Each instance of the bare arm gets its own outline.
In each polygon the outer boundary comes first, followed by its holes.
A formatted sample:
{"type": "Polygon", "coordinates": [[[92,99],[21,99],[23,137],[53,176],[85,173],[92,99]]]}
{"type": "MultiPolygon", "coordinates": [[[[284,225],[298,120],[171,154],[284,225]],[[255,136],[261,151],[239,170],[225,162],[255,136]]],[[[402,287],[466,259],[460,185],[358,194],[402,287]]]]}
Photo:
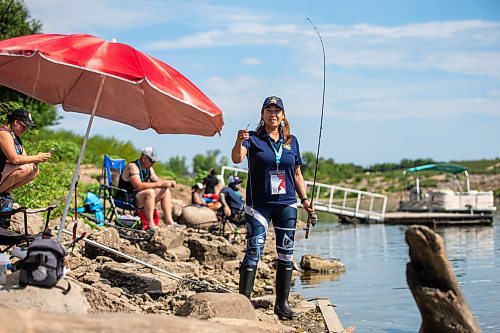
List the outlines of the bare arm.
{"type": "Polygon", "coordinates": [[[249,134],[247,130],[239,130],[238,133],[236,141],[233,147],[231,156],[232,158],[233,163],[237,163],[235,164],[241,163],[247,154],[247,148],[243,146],[243,141],[249,138],[249,134]]]}
{"type": "Polygon", "coordinates": [[[175,181],[164,180],[158,179],[155,173],[153,177],[153,169],[152,172],[152,177],[157,180],[153,182],[144,182],[141,180],[140,171],[137,165],[131,163],[126,166],[124,170],[125,175],[124,180],[127,180],[131,182],[133,186],[136,191],[140,191],[148,189],[163,188],[175,187],[176,183],[175,181]]]}
{"type": "Polygon", "coordinates": [[[295,182],[295,188],[297,193],[299,197],[300,198],[305,210],[309,213],[313,213],[314,209],[310,201],[311,200],[305,199],[307,200],[302,201],[302,199],[307,198],[307,195],[303,177],[301,172],[300,165],[296,165],[295,168],[295,176],[294,174],[295,182]]]}
{"type": "Polygon", "coordinates": [[[41,163],[47,161],[51,157],[51,153],[39,153],[35,155],[27,155],[23,148],[23,154],[18,155],[14,145],[14,141],[10,133],[6,131],[0,131],[0,147],[4,153],[9,162],[16,165],[19,165],[31,163],[41,163]]]}
{"type": "Polygon", "coordinates": [[[224,193],[220,193],[219,198],[220,196],[220,201],[222,204],[224,211],[225,214],[228,218],[231,214],[231,210],[229,206],[226,201],[224,193]]]}
{"type": "Polygon", "coordinates": [[[201,205],[205,205],[205,203],[201,200],[199,195],[197,194],[199,193],[193,193],[193,198],[194,204],[201,205]]]}

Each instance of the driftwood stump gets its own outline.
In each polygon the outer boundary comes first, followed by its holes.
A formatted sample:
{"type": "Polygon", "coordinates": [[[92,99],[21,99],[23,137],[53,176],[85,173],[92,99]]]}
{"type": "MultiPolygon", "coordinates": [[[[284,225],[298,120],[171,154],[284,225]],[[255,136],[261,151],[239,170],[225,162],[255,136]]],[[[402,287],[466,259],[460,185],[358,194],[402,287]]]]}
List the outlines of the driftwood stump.
{"type": "Polygon", "coordinates": [[[422,317],[422,322],[419,333],[426,333],[437,332],[441,333],[474,332],[482,332],[462,293],[445,251],[443,238],[427,227],[423,226],[411,226],[406,232],[406,241],[409,246],[410,261],[407,265],[407,282],[418,306],[422,317]]]}

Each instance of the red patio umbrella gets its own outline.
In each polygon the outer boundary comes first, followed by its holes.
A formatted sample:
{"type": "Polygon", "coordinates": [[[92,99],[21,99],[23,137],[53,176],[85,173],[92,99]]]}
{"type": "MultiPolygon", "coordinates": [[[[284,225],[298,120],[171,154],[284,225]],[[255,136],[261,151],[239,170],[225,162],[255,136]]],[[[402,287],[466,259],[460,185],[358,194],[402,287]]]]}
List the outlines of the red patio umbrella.
{"type": "Polygon", "coordinates": [[[177,71],[165,63],[139,51],[126,44],[106,41],[94,36],[83,34],[66,35],[60,34],[39,34],[13,38],[0,41],[0,84],[11,88],[50,104],[61,104],[63,109],[67,111],[91,114],[90,118],[69,192],[58,238],[60,238],[71,200],[90,129],[95,115],[104,118],[127,124],[142,130],[151,128],[160,133],[193,134],[211,136],[222,131],[223,121],[221,110],[191,82],[177,71]]]}

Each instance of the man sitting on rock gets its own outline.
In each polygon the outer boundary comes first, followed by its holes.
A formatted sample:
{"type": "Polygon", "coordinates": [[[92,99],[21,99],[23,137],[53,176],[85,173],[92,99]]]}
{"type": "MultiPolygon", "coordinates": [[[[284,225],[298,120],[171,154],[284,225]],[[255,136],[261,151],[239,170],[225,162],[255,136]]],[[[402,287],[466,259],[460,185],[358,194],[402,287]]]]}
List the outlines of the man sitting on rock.
{"type": "Polygon", "coordinates": [[[238,225],[243,222],[244,214],[240,214],[244,208],[244,201],[241,194],[239,192],[241,185],[242,181],[239,177],[235,176],[232,180],[232,182],[228,184],[228,187],[224,187],[221,191],[219,195],[222,206],[224,211],[224,215],[230,219],[234,223],[238,225]]]}
{"type": "MultiPolygon", "coordinates": [[[[127,164],[121,174],[118,187],[125,190],[128,195],[128,202],[132,204],[139,209],[143,209],[146,218],[149,230],[155,230],[156,228],[154,221],[154,210],[156,203],[160,202],[166,225],[175,225],[172,216],[171,191],[168,189],[176,186],[176,182],[172,180],[161,180],[156,174],[153,168],[154,163],[158,160],[155,150],[151,147],[147,147],[142,150],[141,156],[136,160],[127,164]]],[[[117,197],[122,196],[120,199],[125,200],[121,191],[117,191],[117,197]]]]}

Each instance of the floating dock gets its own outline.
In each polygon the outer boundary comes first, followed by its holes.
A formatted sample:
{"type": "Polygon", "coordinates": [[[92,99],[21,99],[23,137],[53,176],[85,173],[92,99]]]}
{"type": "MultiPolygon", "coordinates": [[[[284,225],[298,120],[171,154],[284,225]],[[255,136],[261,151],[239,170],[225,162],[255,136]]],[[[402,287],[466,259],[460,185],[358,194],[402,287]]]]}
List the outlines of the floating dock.
{"type": "Polygon", "coordinates": [[[406,225],[415,224],[424,225],[432,227],[439,225],[442,226],[455,226],[478,225],[491,225],[493,222],[493,214],[481,213],[465,213],[443,212],[387,212],[384,217],[384,223],[389,224],[395,224],[406,225]]]}

